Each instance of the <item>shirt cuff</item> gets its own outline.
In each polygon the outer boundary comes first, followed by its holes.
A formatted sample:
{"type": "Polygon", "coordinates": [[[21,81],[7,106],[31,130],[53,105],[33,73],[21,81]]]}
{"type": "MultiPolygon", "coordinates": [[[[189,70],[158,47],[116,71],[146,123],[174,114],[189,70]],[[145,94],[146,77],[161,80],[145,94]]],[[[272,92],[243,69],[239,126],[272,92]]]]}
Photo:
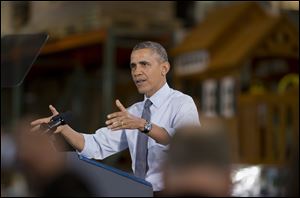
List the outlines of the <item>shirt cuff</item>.
{"type": "Polygon", "coordinates": [[[167,131],[167,132],[171,138],[175,133],[176,131],[175,132],[175,128],[162,127],[167,131]]]}
{"type": "Polygon", "coordinates": [[[82,151],[81,152],[77,150],[76,151],[78,154],[87,158],[93,158],[92,156],[94,155],[92,154],[90,149],[89,149],[88,145],[91,145],[92,143],[93,136],[89,134],[83,134],[84,140],[84,147],[82,151]]]}

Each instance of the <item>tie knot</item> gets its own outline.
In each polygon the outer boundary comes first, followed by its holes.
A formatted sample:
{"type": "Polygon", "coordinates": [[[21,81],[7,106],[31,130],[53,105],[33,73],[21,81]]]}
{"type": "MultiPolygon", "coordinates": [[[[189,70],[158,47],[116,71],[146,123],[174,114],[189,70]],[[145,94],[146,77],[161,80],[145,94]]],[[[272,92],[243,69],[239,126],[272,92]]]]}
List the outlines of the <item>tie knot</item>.
{"type": "Polygon", "coordinates": [[[152,104],[152,102],[148,99],[145,101],[144,108],[149,108],[152,104]]]}

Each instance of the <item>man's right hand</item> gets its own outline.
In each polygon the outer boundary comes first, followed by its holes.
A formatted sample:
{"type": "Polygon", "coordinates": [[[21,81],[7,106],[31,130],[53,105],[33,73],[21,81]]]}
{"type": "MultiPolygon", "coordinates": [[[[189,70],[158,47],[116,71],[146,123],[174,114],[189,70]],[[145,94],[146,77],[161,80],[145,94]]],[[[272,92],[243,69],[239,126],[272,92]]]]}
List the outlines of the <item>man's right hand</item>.
{"type": "MultiPolygon", "coordinates": [[[[69,125],[65,124],[65,125],[58,126],[54,133],[61,133],[67,141],[70,144],[77,150],[81,152],[83,150],[85,142],[84,137],[82,134],[72,129],[69,125]]],[[[51,105],[49,105],[49,109],[51,110],[52,114],[52,116],[35,120],[31,122],[32,127],[31,131],[36,131],[40,130],[40,125],[46,123],[46,124],[50,122],[51,118],[59,114],[57,110],[51,105]]]]}
{"type": "MultiPolygon", "coordinates": [[[[38,119],[34,121],[31,122],[32,129],[31,130],[32,132],[37,131],[40,129],[40,125],[44,123],[46,124],[49,123],[52,118],[53,117],[59,114],[57,110],[51,105],[49,105],[49,108],[52,113],[52,116],[44,118],[38,119]]],[[[57,133],[61,132],[64,126],[61,126],[57,127],[57,128],[54,133],[57,133]]]]}

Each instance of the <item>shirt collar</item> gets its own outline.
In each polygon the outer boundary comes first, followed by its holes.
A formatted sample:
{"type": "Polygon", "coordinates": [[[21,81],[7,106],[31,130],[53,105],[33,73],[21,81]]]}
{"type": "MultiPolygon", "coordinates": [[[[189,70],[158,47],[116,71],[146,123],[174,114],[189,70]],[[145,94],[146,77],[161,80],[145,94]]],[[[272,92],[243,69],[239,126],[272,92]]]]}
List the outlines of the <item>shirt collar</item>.
{"type": "Polygon", "coordinates": [[[156,93],[149,98],[146,97],[146,95],[144,95],[144,102],[148,99],[150,99],[153,105],[157,108],[159,108],[166,99],[167,99],[168,95],[169,94],[171,89],[170,88],[166,82],[156,93]]]}

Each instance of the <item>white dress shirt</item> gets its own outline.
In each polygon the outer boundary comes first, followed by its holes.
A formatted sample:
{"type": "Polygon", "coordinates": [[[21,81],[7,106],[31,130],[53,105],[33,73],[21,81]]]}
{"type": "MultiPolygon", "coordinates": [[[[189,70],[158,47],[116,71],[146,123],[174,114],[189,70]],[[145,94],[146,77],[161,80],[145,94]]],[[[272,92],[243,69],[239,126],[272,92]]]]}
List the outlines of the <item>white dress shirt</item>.
{"type": "MultiPolygon", "coordinates": [[[[153,104],[150,108],[151,114],[151,122],[163,128],[168,132],[171,137],[175,134],[175,129],[184,125],[200,125],[197,109],[192,97],[170,88],[167,83],[163,87],[158,90],[154,95],[149,98],[153,104]]],[[[85,143],[82,151],[77,153],[87,158],[102,159],[121,151],[129,147],[130,154],[132,159],[132,166],[133,172],[135,168],[136,148],[137,138],[139,131],[136,129],[131,129],[112,131],[106,127],[98,129],[94,134],[84,134],[85,143]]],[[[154,191],[160,191],[164,189],[161,166],[165,157],[166,157],[168,147],[158,143],[153,139],[149,137],[148,142],[148,164],[149,168],[146,174],[146,180],[152,184],[154,191]]],[[[131,106],[127,109],[129,113],[140,118],[143,111],[145,101],[147,98],[145,97],[144,101],[136,103],[131,106]]]]}

